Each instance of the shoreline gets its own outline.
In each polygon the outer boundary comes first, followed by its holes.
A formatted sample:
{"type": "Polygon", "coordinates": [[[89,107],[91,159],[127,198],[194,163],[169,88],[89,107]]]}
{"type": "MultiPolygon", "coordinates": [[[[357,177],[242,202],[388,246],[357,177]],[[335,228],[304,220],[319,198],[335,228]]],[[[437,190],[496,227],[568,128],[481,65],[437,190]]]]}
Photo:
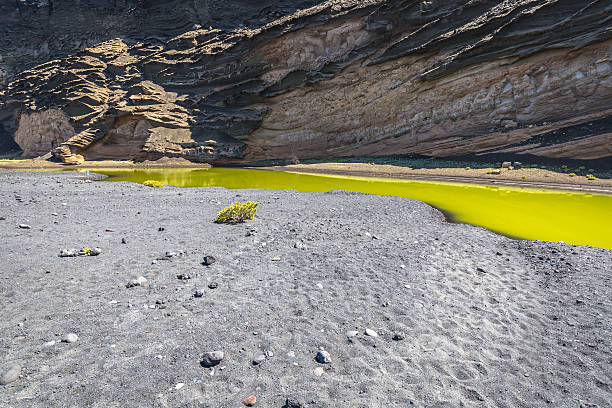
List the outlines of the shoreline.
{"type": "MultiPolygon", "coordinates": [[[[409,167],[384,164],[325,162],[327,163],[274,165],[260,166],[255,165],[231,166],[220,166],[216,168],[242,168],[246,169],[302,173],[322,175],[375,178],[388,178],[406,180],[440,182],[532,188],[602,194],[612,195],[612,179],[602,179],[588,180],[583,176],[570,177],[566,174],[544,169],[524,168],[515,170],[486,168],[470,169],[447,167],[414,169],[409,167]],[[500,174],[487,174],[487,172],[500,170],[500,174]]],[[[165,158],[154,162],[137,163],[130,161],[92,161],[77,165],[69,165],[41,160],[0,160],[0,170],[41,171],[88,169],[92,171],[106,169],[132,169],[136,170],[157,169],[196,169],[214,167],[205,163],[195,163],[180,159],[165,158]]]]}

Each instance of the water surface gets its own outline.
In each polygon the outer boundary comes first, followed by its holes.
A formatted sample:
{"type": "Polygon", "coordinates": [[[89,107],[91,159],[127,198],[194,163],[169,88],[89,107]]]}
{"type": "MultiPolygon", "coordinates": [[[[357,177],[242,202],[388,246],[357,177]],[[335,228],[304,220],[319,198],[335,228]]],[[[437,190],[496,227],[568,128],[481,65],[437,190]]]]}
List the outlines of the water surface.
{"type": "Polygon", "coordinates": [[[571,244],[587,245],[612,249],[612,196],[537,189],[404,180],[381,178],[352,177],[255,170],[210,168],[212,169],[129,169],[95,170],[95,172],[111,176],[108,181],[127,181],[141,183],[147,180],[156,180],[166,184],[183,187],[217,186],[232,189],[256,188],[263,189],[291,189],[303,192],[324,192],[332,190],[345,190],[382,195],[400,196],[420,200],[443,210],[454,221],[477,225],[502,234],[524,239],[554,241],[561,241],[571,244]]]}

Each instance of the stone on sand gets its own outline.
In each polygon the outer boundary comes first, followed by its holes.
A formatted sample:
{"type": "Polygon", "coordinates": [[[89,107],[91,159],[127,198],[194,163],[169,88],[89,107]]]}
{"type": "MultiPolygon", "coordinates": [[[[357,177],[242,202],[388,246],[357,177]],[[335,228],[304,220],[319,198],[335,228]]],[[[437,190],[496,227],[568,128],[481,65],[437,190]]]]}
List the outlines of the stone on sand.
{"type": "Polygon", "coordinates": [[[259,354],[256,354],[252,361],[252,364],[255,365],[259,365],[265,362],[266,358],[265,354],[261,353],[257,353],[259,354]]]}
{"type": "Polygon", "coordinates": [[[21,366],[17,364],[12,364],[14,365],[9,366],[7,370],[3,372],[0,376],[0,385],[6,385],[17,380],[18,379],[21,372],[21,366]]]}
{"type": "Polygon", "coordinates": [[[26,224],[19,224],[19,228],[22,229],[31,229],[31,226],[26,224]]]}
{"type": "Polygon", "coordinates": [[[208,266],[209,266],[216,262],[216,259],[213,255],[203,256],[203,265],[208,266]]]}
{"type": "Polygon", "coordinates": [[[74,333],[68,333],[62,338],[62,342],[69,343],[74,343],[78,341],[78,336],[74,333]]]}
{"type": "Polygon", "coordinates": [[[224,358],[224,352],[222,351],[209,351],[205,353],[204,354],[201,363],[204,367],[212,367],[218,365],[224,358]]]}
{"type": "Polygon", "coordinates": [[[372,337],[378,337],[378,333],[372,329],[366,328],[365,331],[365,335],[372,337]]]}
{"type": "Polygon", "coordinates": [[[321,363],[322,364],[328,364],[332,362],[331,357],[329,353],[327,351],[323,350],[319,350],[317,353],[315,358],[317,362],[321,363]]]}
{"type": "Polygon", "coordinates": [[[242,403],[246,406],[250,407],[255,405],[257,401],[257,399],[256,395],[249,395],[242,400],[242,403]]]}
{"type": "Polygon", "coordinates": [[[126,286],[128,288],[130,288],[140,286],[145,286],[147,283],[147,279],[142,276],[139,277],[131,280],[130,280],[126,286]]]}

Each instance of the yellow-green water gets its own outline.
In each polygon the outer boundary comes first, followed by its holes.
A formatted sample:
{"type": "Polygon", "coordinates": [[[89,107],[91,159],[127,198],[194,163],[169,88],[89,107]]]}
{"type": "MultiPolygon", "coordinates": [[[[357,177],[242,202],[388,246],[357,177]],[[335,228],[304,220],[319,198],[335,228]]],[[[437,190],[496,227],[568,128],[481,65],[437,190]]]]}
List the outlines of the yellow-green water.
{"type": "Polygon", "coordinates": [[[445,211],[454,221],[477,225],[502,234],[525,239],[553,241],[563,241],[569,244],[588,245],[612,249],[612,196],[536,189],[415,181],[391,179],[330,176],[255,170],[210,168],[212,169],[128,169],[94,170],[98,173],[110,175],[109,181],[127,181],[141,183],[147,180],[156,180],[166,184],[183,187],[219,186],[231,189],[257,188],[264,189],[291,189],[303,192],[324,192],[332,190],[346,190],[366,193],[413,198],[427,203],[445,211]]]}

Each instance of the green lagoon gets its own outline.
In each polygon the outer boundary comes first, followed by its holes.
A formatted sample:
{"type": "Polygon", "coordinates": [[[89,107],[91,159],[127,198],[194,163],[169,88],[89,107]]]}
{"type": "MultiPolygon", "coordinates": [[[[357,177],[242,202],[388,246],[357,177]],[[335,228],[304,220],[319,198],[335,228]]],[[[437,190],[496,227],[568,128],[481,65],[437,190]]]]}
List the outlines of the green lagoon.
{"type": "Polygon", "coordinates": [[[570,244],[586,245],[612,249],[612,196],[595,194],[524,188],[416,181],[382,178],[351,177],[229,168],[211,168],[207,169],[97,169],[92,171],[110,176],[107,181],[125,181],[141,183],[147,180],[156,180],[165,184],[183,187],[197,187],[216,186],[231,189],[290,189],[302,192],[324,192],[332,190],[344,190],[381,195],[399,196],[419,200],[443,210],[450,220],[484,227],[495,232],[517,238],[534,240],[561,241],[570,244]]]}

